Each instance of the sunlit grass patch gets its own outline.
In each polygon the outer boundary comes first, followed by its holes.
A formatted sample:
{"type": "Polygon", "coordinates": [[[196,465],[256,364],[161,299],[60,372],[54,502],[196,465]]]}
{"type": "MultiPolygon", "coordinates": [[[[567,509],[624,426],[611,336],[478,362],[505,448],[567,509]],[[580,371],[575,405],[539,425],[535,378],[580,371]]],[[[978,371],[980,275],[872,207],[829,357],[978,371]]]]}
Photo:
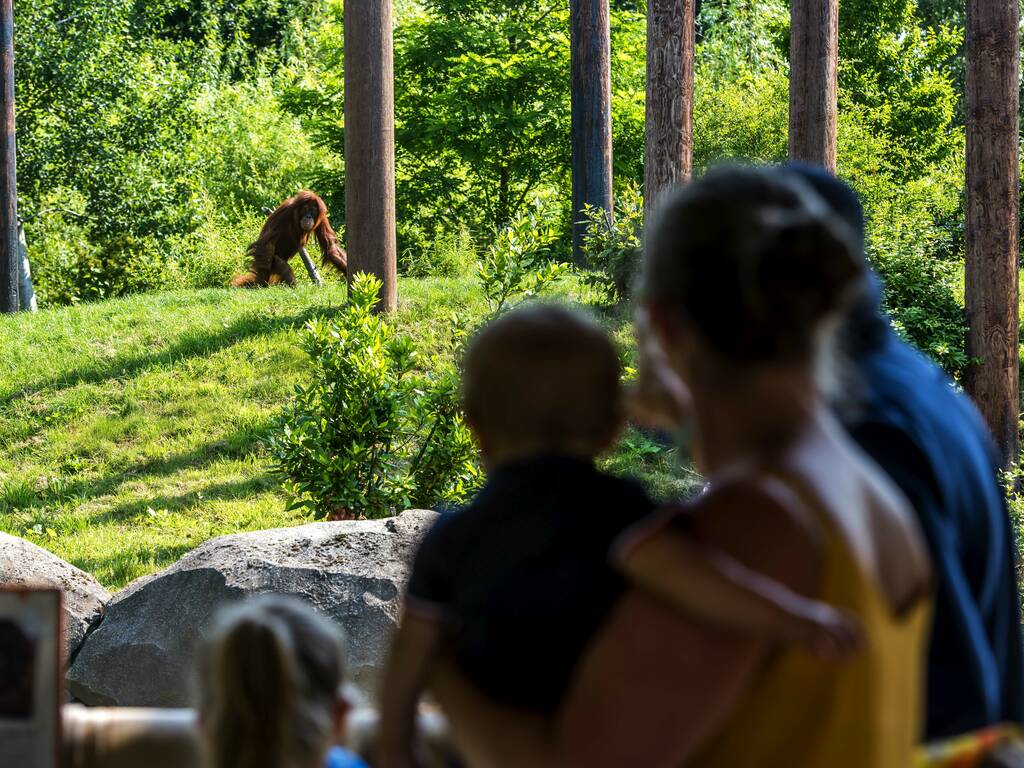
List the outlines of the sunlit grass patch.
{"type": "MultiPolygon", "coordinates": [[[[252,291],[206,290],[151,294],[0,319],[8,352],[0,361],[0,530],[28,538],[91,573],[112,589],[169,565],[205,540],[221,534],[301,524],[308,519],[299,511],[287,511],[288,502],[274,478],[262,443],[306,370],[307,358],[301,347],[301,330],[307,318],[330,312],[346,299],[344,285],[333,281],[322,287],[252,291]]],[[[402,279],[396,324],[414,340],[424,368],[451,357],[454,319],[480,318],[487,310],[482,296],[470,278],[402,279]]],[[[606,464],[615,472],[640,474],[655,494],[667,499],[685,493],[695,482],[670,450],[654,438],[631,431],[606,464]]],[[[630,359],[629,313],[603,310],[600,316],[630,359]]],[[[554,288],[554,298],[581,299],[581,286],[569,281],[554,288]]]]}

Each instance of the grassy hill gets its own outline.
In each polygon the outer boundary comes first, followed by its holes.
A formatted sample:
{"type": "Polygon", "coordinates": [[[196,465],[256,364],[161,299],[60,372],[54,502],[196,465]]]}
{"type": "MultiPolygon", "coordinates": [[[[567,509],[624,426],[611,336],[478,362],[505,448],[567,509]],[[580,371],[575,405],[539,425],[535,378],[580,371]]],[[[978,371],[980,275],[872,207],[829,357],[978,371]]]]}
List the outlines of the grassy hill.
{"type": "MultiPolygon", "coordinates": [[[[303,374],[307,357],[298,345],[302,325],[312,314],[329,312],[346,298],[343,284],[331,283],[321,289],[306,285],[294,290],[237,291],[217,290],[159,293],[0,319],[0,338],[5,339],[0,362],[0,530],[29,538],[94,575],[112,589],[169,564],[208,538],[226,533],[305,523],[302,512],[286,512],[287,501],[272,476],[260,442],[303,374]]],[[[402,280],[397,322],[423,352],[442,345],[451,312],[483,312],[483,301],[472,280],[402,280]]],[[[671,494],[687,486],[686,475],[673,467],[673,454],[632,433],[611,459],[612,468],[642,472],[658,493],[671,494]]],[[[629,339],[622,319],[608,318],[620,340],[629,339]]]]}

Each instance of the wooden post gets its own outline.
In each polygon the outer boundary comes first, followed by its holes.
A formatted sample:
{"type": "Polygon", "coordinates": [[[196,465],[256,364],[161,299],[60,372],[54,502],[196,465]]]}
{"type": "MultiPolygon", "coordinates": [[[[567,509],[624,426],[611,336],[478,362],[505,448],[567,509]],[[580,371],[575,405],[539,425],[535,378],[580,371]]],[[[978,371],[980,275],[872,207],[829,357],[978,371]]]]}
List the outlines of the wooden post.
{"type": "Polygon", "coordinates": [[[345,0],[344,15],[346,214],[346,229],[350,279],[357,272],[373,273],[383,281],[379,311],[390,312],[397,307],[395,203],[394,107],[393,82],[393,37],[391,0],[345,0]]]}
{"type": "Polygon", "coordinates": [[[19,311],[19,254],[16,175],[16,140],[15,117],[14,62],[14,33],[13,0],[0,0],[0,107],[2,111],[3,134],[0,138],[0,312],[12,313],[19,311]]]}
{"type": "Polygon", "coordinates": [[[789,154],[791,160],[820,165],[835,174],[836,167],[837,118],[838,16],[838,0],[791,0],[789,154]]]}
{"type": "Polygon", "coordinates": [[[1018,258],[1019,174],[1019,90],[1018,0],[968,0],[966,49],[967,187],[965,296],[968,320],[968,354],[982,361],[967,372],[966,386],[992,429],[1005,467],[1018,462],[1019,382],[1018,258]]]}
{"type": "Polygon", "coordinates": [[[613,209],[610,50],[610,25],[609,0],[570,0],[571,30],[572,172],[573,238],[574,256],[578,264],[583,264],[582,240],[585,229],[582,212],[588,204],[607,211],[610,218],[613,209]]]}
{"type": "Polygon", "coordinates": [[[694,85],[694,0],[648,0],[647,21],[647,78],[645,176],[645,211],[651,211],[662,192],[675,184],[689,180],[692,169],[692,132],[694,85]]]}

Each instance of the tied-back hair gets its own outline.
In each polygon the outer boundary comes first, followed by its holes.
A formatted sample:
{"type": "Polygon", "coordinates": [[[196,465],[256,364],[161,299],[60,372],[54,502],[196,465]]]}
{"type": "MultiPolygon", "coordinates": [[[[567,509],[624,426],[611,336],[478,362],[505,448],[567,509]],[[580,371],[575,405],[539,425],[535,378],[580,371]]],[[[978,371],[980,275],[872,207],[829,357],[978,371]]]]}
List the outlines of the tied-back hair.
{"type": "Polygon", "coordinates": [[[323,758],[333,733],[334,713],[339,689],[343,681],[345,650],[340,630],[298,600],[277,596],[260,596],[224,611],[207,643],[200,670],[200,704],[211,768],[286,768],[313,765],[323,758]]]}
{"type": "Polygon", "coordinates": [[[813,361],[821,351],[820,343],[862,284],[867,267],[853,231],[803,179],[779,169],[744,166],[723,166],[708,172],[701,180],[676,190],[665,201],[648,232],[641,290],[647,299],[673,308],[689,319],[721,359],[742,364],[773,362],[813,361]]]}

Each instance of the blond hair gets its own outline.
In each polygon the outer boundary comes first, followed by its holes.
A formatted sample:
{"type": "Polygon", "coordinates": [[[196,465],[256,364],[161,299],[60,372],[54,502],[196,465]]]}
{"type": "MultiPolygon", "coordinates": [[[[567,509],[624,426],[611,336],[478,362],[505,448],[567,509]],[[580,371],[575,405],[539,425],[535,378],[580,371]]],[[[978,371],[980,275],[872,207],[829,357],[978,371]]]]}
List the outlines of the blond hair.
{"type": "Polygon", "coordinates": [[[345,670],[345,651],[342,630],[296,599],[270,595],[254,598],[225,610],[220,616],[201,656],[200,709],[204,724],[209,761],[212,768],[279,768],[317,765],[322,760],[333,734],[335,706],[345,670]]]}

